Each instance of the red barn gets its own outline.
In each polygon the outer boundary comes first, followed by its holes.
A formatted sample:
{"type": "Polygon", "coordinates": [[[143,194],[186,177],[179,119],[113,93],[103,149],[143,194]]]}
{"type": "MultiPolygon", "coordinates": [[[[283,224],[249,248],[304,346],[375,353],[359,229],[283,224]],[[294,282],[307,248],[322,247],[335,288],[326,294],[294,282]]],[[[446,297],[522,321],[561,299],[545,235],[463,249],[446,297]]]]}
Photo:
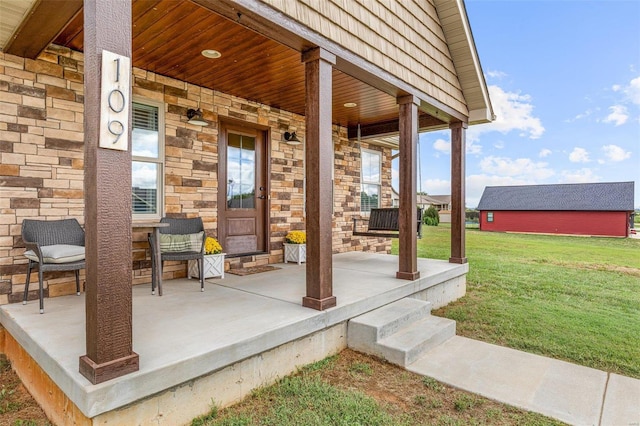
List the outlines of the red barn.
{"type": "Polygon", "coordinates": [[[609,183],[567,184],[545,185],[486,187],[478,206],[480,213],[480,230],[491,231],[585,235],[627,237],[633,224],[634,204],[634,182],[615,182],[609,183]]]}

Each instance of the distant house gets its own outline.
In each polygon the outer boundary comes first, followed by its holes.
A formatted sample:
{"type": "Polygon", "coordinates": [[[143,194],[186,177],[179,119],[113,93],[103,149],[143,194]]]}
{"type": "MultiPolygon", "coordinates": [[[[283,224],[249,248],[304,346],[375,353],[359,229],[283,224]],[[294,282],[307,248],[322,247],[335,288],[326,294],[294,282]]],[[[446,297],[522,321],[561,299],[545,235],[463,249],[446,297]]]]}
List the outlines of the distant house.
{"type": "MultiPolygon", "coordinates": [[[[417,194],[416,205],[424,210],[425,210],[432,206],[436,207],[439,213],[441,222],[450,223],[451,219],[451,195],[439,195],[417,194]]],[[[399,207],[399,194],[392,187],[392,207],[399,207]]]]}
{"type": "Polygon", "coordinates": [[[480,229],[486,231],[520,232],[606,236],[628,237],[630,227],[633,222],[634,207],[634,182],[615,182],[609,183],[568,184],[486,187],[478,205],[480,213],[480,229]]]}

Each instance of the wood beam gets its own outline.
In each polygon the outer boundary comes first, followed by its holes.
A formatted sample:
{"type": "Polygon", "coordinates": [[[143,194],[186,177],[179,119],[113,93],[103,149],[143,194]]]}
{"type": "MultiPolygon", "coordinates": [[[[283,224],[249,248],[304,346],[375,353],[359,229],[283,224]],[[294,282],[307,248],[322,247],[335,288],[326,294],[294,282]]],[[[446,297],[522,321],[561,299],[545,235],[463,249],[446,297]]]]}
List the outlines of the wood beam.
{"type": "Polygon", "coordinates": [[[417,153],[418,131],[418,107],[420,100],[413,96],[406,96],[398,98],[399,110],[399,150],[400,156],[399,167],[399,268],[396,277],[400,279],[414,280],[420,278],[420,273],[417,269],[417,207],[416,203],[417,191],[417,153]]]}
{"type": "Polygon", "coordinates": [[[306,279],[306,294],[302,302],[303,306],[321,310],[336,306],[336,299],[332,292],[332,184],[331,179],[333,163],[332,117],[332,68],[335,63],[335,56],[325,50],[317,48],[302,54],[302,60],[305,64],[305,80],[306,102],[305,114],[306,124],[306,135],[305,139],[306,149],[305,163],[306,171],[306,230],[307,236],[306,279]]]}
{"type": "MultiPolygon", "coordinates": [[[[387,121],[370,124],[365,124],[360,126],[360,138],[369,138],[385,136],[399,133],[399,119],[395,119],[387,121]]],[[[427,114],[423,114],[418,116],[418,132],[431,130],[435,127],[440,127],[447,128],[448,124],[438,119],[427,114]]],[[[348,139],[357,139],[358,135],[358,126],[348,126],[348,139]]]]}
{"type": "Polygon", "coordinates": [[[83,5],[83,0],[38,0],[34,5],[27,16],[20,25],[8,43],[4,50],[6,53],[27,58],[34,59],[48,46],[65,27],[80,11],[83,5]]]}
{"type": "Polygon", "coordinates": [[[466,132],[467,124],[462,122],[457,122],[450,125],[451,133],[451,200],[452,204],[451,223],[451,256],[448,261],[451,263],[467,263],[467,259],[465,253],[465,170],[466,132]]]}
{"type": "MultiPolygon", "coordinates": [[[[139,370],[139,357],[132,349],[132,269],[131,254],[132,240],[131,217],[131,150],[114,150],[100,147],[102,55],[104,50],[131,58],[131,3],[119,0],[85,0],[84,5],[84,62],[85,66],[84,115],[85,171],[84,187],[85,197],[86,268],[86,355],[80,357],[80,373],[95,384],[139,370]]],[[[131,105],[131,89],[129,85],[127,90],[122,89],[123,103],[131,105]]],[[[131,127],[123,129],[131,140],[131,127]]]]}

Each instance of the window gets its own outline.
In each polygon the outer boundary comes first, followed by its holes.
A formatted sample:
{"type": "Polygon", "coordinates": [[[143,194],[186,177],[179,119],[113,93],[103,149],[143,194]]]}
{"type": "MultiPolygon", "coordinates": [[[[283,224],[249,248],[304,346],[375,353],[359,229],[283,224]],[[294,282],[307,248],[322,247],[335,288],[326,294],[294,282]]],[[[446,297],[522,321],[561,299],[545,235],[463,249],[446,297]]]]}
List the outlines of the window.
{"type": "Polygon", "coordinates": [[[487,222],[493,222],[494,220],[494,213],[492,212],[487,212],[487,222]]]}
{"type": "Polygon", "coordinates": [[[163,190],[163,126],[160,125],[162,121],[162,103],[144,103],[132,102],[132,109],[132,197],[132,215],[137,219],[161,217],[162,213],[163,190]]]}
{"type": "Polygon", "coordinates": [[[379,207],[381,186],[381,153],[376,151],[361,149],[361,211],[366,212],[379,207]]]}
{"type": "Polygon", "coordinates": [[[237,208],[254,209],[256,193],[255,189],[256,175],[256,138],[244,135],[236,134],[229,132],[227,146],[227,208],[237,208]]]}

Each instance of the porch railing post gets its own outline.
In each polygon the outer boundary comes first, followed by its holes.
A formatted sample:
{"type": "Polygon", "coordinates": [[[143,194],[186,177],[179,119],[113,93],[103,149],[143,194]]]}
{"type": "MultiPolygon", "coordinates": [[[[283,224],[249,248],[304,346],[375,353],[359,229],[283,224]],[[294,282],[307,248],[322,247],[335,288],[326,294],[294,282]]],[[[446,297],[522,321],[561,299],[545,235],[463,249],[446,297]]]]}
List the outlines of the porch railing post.
{"type": "Polygon", "coordinates": [[[462,122],[455,122],[450,124],[451,134],[451,190],[452,194],[451,235],[451,256],[448,261],[451,263],[467,263],[467,259],[465,253],[465,158],[466,142],[465,140],[467,124],[462,122]]]}
{"type": "Polygon", "coordinates": [[[306,294],[302,302],[303,306],[319,310],[323,310],[336,305],[336,299],[332,292],[332,185],[331,181],[333,162],[333,148],[331,123],[332,113],[332,69],[336,59],[334,55],[324,49],[316,48],[302,54],[302,60],[305,64],[306,108],[306,135],[305,139],[306,149],[306,222],[307,242],[306,271],[306,294]]]}
{"type": "Polygon", "coordinates": [[[404,96],[398,98],[399,110],[399,269],[395,277],[401,279],[414,280],[420,277],[420,273],[417,269],[417,206],[416,202],[417,192],[417,152],[418,130],[418,106],[420,102],[416,96],[404,96]]]}
{"type": "MultiPolygon", "coordinates": [[[[125,64],[131,56],[131,2],[118,0],[84,0],[84,57],[85,61],[84,140],[85,145],[84,172],[86,271],[86,355],[80,357],[79,366],[81,374],[95,384],[139,370],[139,357],[132,349],[132,240],[131,217],[131,149],[125,144],[122,150],[99,147],[101,137],[100,124],[106,117],[101,117],[101,90],[102,72],[116,75],[109,84],[120,84],[111,91],[107,104],[113,111],[130,115],[131,89],[129,84],[123,84],[123,74],[127,82],[131,71],[125,64]],[[102,67],[102,58],[105,50],[118,55],[118,59],[102,67]]],[[[113,133],[120,133],[118,140],[131,141],[130,127],[110,121],[109,128],[113,133]]],[[[111,148],[112,140],[104,138],[111,148]]]]}

